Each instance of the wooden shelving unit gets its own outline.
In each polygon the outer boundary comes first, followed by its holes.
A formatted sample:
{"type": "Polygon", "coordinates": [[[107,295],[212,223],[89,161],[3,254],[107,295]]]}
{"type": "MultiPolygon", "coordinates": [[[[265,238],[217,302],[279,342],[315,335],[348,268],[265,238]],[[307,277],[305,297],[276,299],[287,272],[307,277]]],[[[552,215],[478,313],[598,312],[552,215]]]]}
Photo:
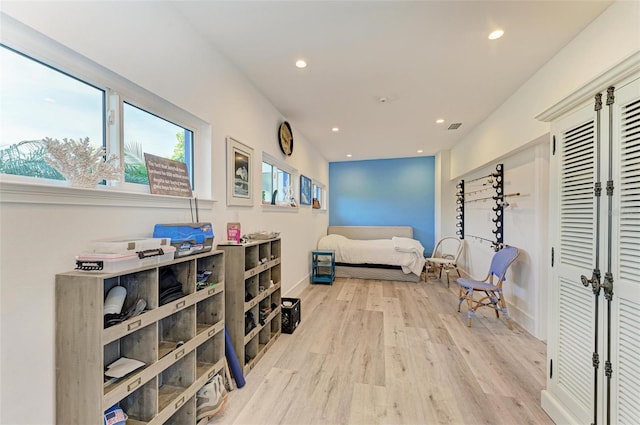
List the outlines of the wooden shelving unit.
{"type": "Polygon", "coordinates": [[[221,245],[217,247],[225,252],[226,312],[226,325],[240,365],[243,365],[243,371],[245,375],[250,371],[281,334],[281,239],[275,239],[256,241],[240,245],[221,245]],[[252,317],[256,327],[247,326],[252,317]]]}
{"type": "Polygon", "coordinates": [[[119,405],[129,417],[127,424],[196,424],[196,392],[217,373],[224,368],[225,342],[224,330],[225,322],[225,264],[223,251],[210,252],[116,273],[70,272],[56,275],[56,423],[73,424],[97,424],[103,422],[103,412],[114,405],[119,405]],[[103,302],[110,289],[118,285],[125,287],[128,291],[122,311],[128,310],[140,297],[146,301],[147,307],[143,313],[116,325],[104,328],[103,302]],[[164,268],[170,268],[182,286],[183,297],[160,306],[159,276],[164,268]],[[122,356],[144,362],[145,366],[132,372],[114,383],[105,384],[104,369],[122,356]],[[207,280],[209,285],[197,290],[196,277],[199,270],[212,271],[207,280]]]}

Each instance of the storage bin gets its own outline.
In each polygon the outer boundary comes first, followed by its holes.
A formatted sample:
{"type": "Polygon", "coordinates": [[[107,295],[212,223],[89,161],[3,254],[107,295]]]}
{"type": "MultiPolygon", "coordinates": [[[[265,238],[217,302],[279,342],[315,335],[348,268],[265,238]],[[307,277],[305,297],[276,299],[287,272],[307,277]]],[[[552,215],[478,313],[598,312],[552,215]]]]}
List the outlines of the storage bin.
{"type": "Polygon", "coordinates": [[[282,320],[282,332],[285,333],[292,334],[295,330],[299,324],[301,320],[301,300],[298,298],[289,298],[283,297],[281,302],[282,320]]]}
{"type": "Polygon", "coordinates": [[[175,254],[175,258],[207,252],[212,250],[214,235],[211,223],[175,223],[171,224],[156,224],[154,227],[153,238],[170,238],[172,246],[176,248],[175,254]]]}
{"type": "Polygon", "coordinates": [[[85,253],[75,257],[76,261],[75,270],[81,271],[101,273],[115,273],[145,266],[158,264],[173,260],[176,249],[172,246],[164,246],[164,247],[156,249],[125,254],[107,254],[85,253]]]}

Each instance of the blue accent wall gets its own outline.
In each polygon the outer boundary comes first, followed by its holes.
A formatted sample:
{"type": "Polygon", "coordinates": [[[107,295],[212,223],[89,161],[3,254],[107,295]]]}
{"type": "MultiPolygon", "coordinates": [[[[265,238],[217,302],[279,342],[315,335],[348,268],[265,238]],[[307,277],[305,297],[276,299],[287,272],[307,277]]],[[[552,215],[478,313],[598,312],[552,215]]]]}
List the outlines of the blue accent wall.
{"type": "Polygon", "coordinates": [[[405,225],[412,226],[414,230],[414,238],[420,241],[425,248],[425,255],[431,254],[434,244],[434,199],[435,157],[423,157],[361,161],[333,162],[329,164],[329,225],[405,225]]]}

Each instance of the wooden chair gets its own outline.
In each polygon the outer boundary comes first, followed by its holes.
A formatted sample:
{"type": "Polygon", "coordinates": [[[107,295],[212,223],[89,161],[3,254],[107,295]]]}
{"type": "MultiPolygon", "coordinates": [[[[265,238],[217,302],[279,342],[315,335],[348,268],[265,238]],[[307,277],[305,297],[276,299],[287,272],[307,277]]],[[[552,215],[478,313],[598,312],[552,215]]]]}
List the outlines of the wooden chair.
{"type": "Polygon", "coordinates": [[[463,301],[467,300],[468,312],[467,326],[471,327],[471,322],[476,310],[480,307],[489,307],[494,309],[499,319],[499,312],[502,312],[509,328],[512,329],[512,323],[507,308],[502,288],[506,273],[509,267],[517,257],[520,251],[517,248],[510,246],[506,246],[494,254],[491,263],[488,275],[481,281],[468,278],[458,278],[459,291],[458,312],[463,301]],[[482,292],[484,296],[476,301],[474,298],[474,291],[482,292]],[[494,285],[494,277],[498,278],[494,285]]]}
{"type": "Polygon", "coordinates": [[[450,287],[449,276],[450,270],[455,270],[460,278],[461,275],[456,264],[463,250],[463,240],[456,237],[446,237],[439,240],[434,248],[431,257],[425,259],[426,263],[425,276],[425,282],[427,281],[429,271],[435,274],[438,270],[438,278],[441,278],[442,272],[445,272],[447,279],[447,286],[450,287]]]}

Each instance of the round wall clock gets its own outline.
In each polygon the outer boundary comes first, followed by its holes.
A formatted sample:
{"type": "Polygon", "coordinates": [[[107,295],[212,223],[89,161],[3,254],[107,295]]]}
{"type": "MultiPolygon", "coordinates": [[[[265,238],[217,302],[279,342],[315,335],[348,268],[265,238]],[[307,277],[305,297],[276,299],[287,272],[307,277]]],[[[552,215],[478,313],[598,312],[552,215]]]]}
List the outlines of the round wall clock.
{"type": "Polygon", "coordinates": [[[285,155],[290,156],[293,151],[293,142],[294,144],[292,132],[290,124],[286,120],[280,124],[278,132],[278,139],[280,148],[285,155]]]}

